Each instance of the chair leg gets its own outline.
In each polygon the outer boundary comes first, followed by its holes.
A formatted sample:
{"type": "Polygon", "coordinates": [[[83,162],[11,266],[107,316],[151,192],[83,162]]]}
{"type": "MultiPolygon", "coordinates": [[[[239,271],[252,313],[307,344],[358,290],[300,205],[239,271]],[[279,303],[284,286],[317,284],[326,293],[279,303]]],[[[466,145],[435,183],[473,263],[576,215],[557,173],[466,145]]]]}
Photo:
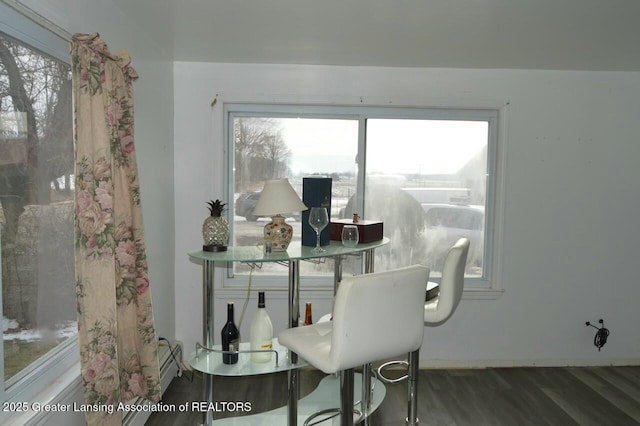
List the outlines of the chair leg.
{"type": "Polygon", "coordinates": [[[368,364],[363,365],[362,378],[362,384],[361,407],[362,415],[364,419],[363,426],[369,426],[368,415],[371,407],[372,391],[372,380],[371,369],[372,367],[370,363],[366,363],[368,364]]]}
{"type": "Polygon", "coordinates": [[[409,366],[408,373],[408,414],[406,420],[406,425],[411,426],[416,426],[420,423],[417,415],[418,379],[419,365],[419,350],[409,353],[408,362],[409,366]]]}
{"type": "Polygon", "coordinates": [[[348,369],[341,372],[340,385],[341,409],[341,426],[353,426],[354,423],[353,418],[354,390],[354,369],[348,369]]]}

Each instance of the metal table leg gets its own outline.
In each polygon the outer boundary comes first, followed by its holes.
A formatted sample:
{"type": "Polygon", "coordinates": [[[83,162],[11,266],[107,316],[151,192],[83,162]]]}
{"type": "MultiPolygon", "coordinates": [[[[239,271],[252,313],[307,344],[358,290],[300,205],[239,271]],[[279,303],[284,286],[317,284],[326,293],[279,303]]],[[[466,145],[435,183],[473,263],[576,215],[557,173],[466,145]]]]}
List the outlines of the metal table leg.
{"type": "MultiPolygon", "coordinates": [[[[299,283],[300,279],[299,274],[299,260],[290,260],[288,265],[289,267],[289,277],[288,281],[289,287],[288,291],[289,303],[289,307],[288,311],[289,315],[288,324],[289,328],[298,326],[300,312],[299,307],[299,296],[300,288],[299,283]]],[[[299,380],[298,369],[293,368],[288,371],[288,426],[297,426],[297,405],[299,397],[299,380]]],[[[298,355],[294,352],[290,351],[290,362],[297,363],[298,355]]]]}
{"type": "MultiPolygon", "coordinates": [[[[203,345],[208,348],[213,347],[214,343],[214,297],[213,297],[215,265],[213,261],[207,261],[205,260],[203,264],[203,308],[202,312],[203,316],[203,345]]],[[[214,401],[213,388],[213,375],[207,374],[203,374],[203,401],[214,401]]],[[[203,425],[207,426],[211,425],[213,418],[213,411],[206,411],[203,415],[203,425]]]]}
{"type": "MultiPolygon", "coordinates": [[[[339,285],[342,280],[342,256],[335,256],[334,259],[334,282],[333,295],[335,301],[335,297],[339,285]]],[[[332,307],[332,312],[333,310],[333,305],[332,307]]]]}
{"type": "Polygon", "coordinates": [[[374,272],[375,262],[374,249],[369,249],[364,252],[365,258],[365,273],[372,273],[374,272]]]}
{"type": "MultiPolygon", "coordinates": [[[[372,390],[371,383],[371,364],[367,364],[363,366],[362,377],[362,411],[365,416],[368,415],[371,405],[372,390]]],[[[374,250],[367,250],[364,254],[364,272],[367,274],[374,272],[374,250]]],[[[369,418],[365,417],[364,425],[369,425],[369,418]]]]}
{"type": "Polygon", "coordinates": [[[417,414],[417,397],[418,390],[417,386],[419,367],[419,350],[409,353],[408,364],[409,364],[408,379],[408,411],[406,421],[406,426],[416,426],[420,423],[417,414]]]}

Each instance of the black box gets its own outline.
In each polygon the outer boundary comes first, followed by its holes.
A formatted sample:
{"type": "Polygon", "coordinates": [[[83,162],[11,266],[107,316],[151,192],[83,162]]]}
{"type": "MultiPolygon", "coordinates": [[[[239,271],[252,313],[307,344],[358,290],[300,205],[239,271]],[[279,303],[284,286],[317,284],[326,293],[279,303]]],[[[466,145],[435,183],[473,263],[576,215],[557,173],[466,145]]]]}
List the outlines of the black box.
{"type": "MultiPolygon", "coordinates": [[[[332,179],[325,177],[303,177],[302,198],[303,202],[309,209],[302,212],[302,245],[316,247],[316,232],[308,223],[311,207],[326,207],[330,222],[331,218],[331,201],[332,179]]],[[[330,244],[330,225],[328,224],[320,234],[320,242],[322,246],[330,244]]]]}

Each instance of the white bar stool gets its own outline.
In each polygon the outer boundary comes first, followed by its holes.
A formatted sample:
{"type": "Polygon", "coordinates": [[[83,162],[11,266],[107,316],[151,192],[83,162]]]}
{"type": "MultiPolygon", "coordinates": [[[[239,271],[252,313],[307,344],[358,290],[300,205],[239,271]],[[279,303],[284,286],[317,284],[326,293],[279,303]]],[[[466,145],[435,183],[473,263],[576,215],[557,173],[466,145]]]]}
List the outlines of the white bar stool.
{"type": "MultiPolygon", "coordinates": [[[[341,426],[350,426],[354,425],[353,404],[353,392],[354,368],[379,360],[405,354],[416,360],[416,371],[410,372],[409,407],[414,406],[417,389],[417,361],[424,334],[424,297],[430,269],[418,265],[392,270],[345,278],[338,289],[335,300],[332,321],[285,330],[277,336],[281,344],[297,354],[313,366],[328,374],[342,371],[340,383],[341,403],[341,426]]],[[[368,415],[359,412],[358,417],[368,415]]]]}
{"type": "MultiPolygon", "coordinates": [[[[434,297],[427,294],[427,300],[424,304],[424,325],[431,327],[439,326],[447,321],[454,313],[461,299],[464,286],[464,275],[470,240],[466,238],[461,238],[449,249],[444,263],[441,282],[438,288],[438,295],[434,297]]],[[[378,377],[385,383],[391,384],[400,382],[410,377],[412,370],[417,372],[416,365],[418,361],[410,356],[408,361],[400,360],[395,360],[384,363],[378,369],[378,377]],[[408,367],[410,374],[394,379],[386,377],[383,370],[394,365],[403,365],[408,367]]],[[[414,399],[413,405],[409,405],[409,413],[406,423],[410,426],[418,425],[417,410],[414,399]]],[[[435,288],[435,283],[431,283],[427,286],[435,288]]]]}

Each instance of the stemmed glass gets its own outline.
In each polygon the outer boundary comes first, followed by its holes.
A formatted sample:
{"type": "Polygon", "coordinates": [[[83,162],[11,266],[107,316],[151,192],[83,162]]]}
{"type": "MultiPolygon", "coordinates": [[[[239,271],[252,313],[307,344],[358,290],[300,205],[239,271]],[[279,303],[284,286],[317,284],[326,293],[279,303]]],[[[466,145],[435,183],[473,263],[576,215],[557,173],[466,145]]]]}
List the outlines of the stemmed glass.
{"type": "Polygon", "coordinates": [[[322,231],[329,223],[327,209],[323,207],[312,207],[310,211],[309,218],[309,222],[310,226],[314,229],[317,235],[316,247],[311,250],[315,253],[322,253],[326,251],[325,249],[321,248],[320,243],[320,235],[322,231]]]}

